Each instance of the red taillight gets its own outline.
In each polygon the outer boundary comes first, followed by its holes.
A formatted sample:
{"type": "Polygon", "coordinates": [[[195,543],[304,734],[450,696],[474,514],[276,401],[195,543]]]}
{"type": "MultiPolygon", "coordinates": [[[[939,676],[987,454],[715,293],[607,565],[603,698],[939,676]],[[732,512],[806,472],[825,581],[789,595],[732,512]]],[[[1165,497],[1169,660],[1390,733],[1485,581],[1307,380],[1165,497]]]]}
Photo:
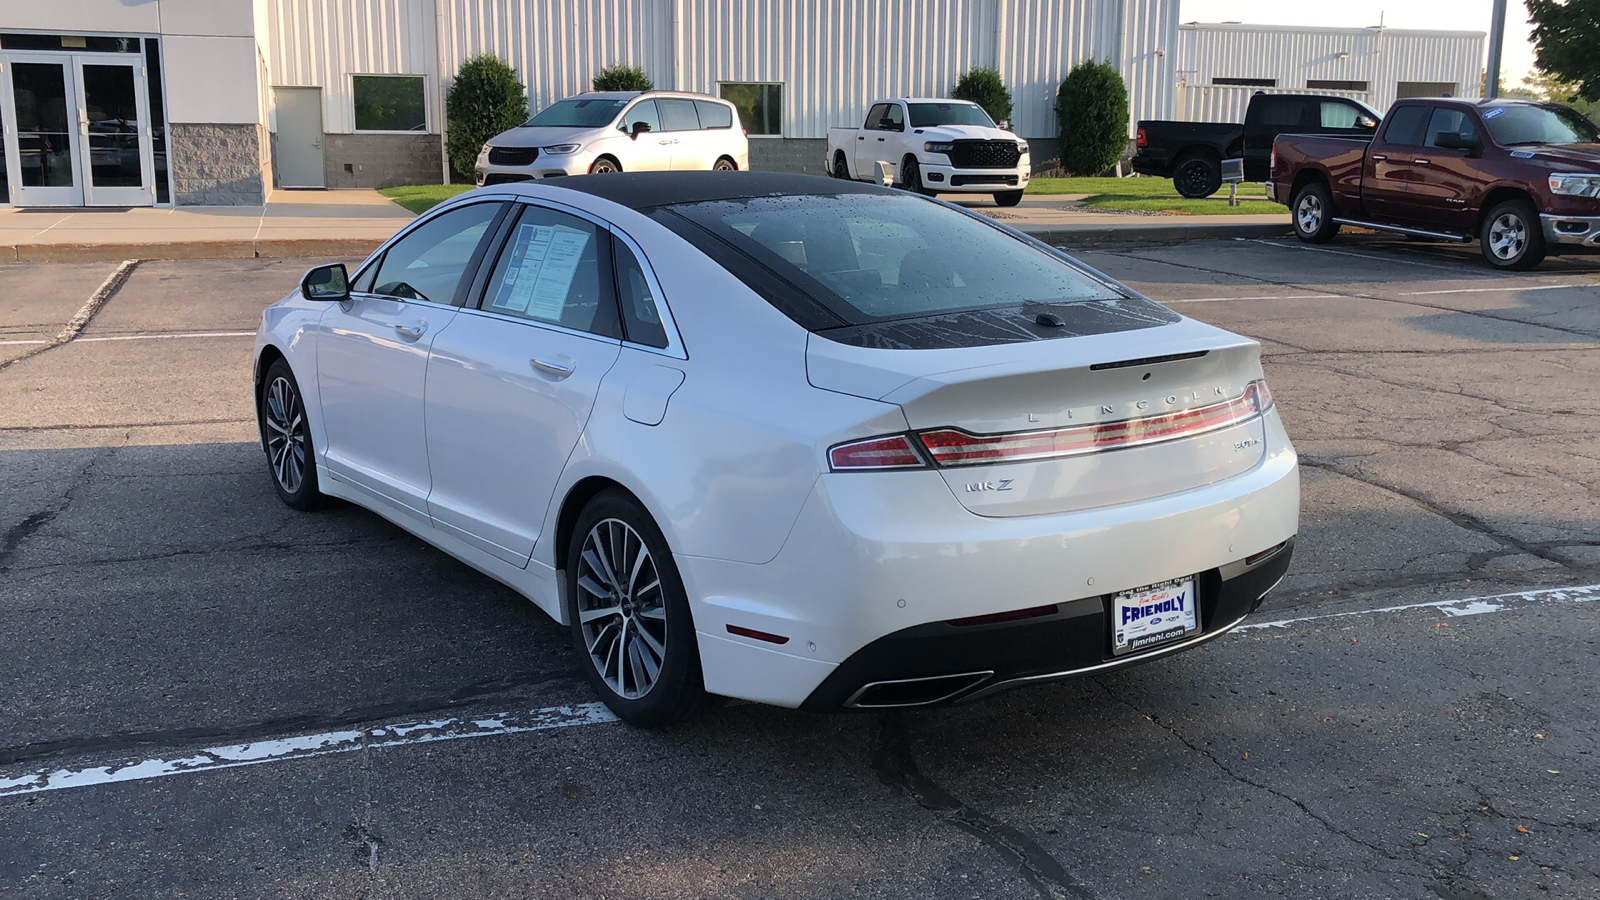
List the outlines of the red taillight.
{"type": "Polygon", "coordinates": [[[1271,151],[1269,160],[1269,172],[1273,173],[1277,173],[1276,154],[1276,147],[1274,145],[1271,151]]]}
{"type": "Polygon", "coordinates": [[[835,470],[860,470],[914,468],[924,467],[926,462],[906,435],[868,439],[835,446],[829,450],[830,465],[835,470]]]}
{"type": "Polygon", "coordinates": [[[1058,606],[1050,605],[978,616],[948,620],[949,624],[959,626],[969,626],[989,624],[1052,615],[1058,611],[1058,606]]]}
{"type": "Polygon", "coordinates": [[[1139,127],[1136,131],[1136,146],[1139,148],[1146,148],[1148,144],[1147,134],[1145,128],[1139,127]]]}
{"type": "Polygon", "coordinates": [[[1273,403],[1263,381],[1250,383],[1240,397],[1208,406],[1128,420],[1037,431],[992,435],[975,435],[953,428],[923,432],[918,436],[937,465],[954,466],[1050,459],[1132,447],[1192,437],[1241,424],[1264,413],[1273,403]]]}

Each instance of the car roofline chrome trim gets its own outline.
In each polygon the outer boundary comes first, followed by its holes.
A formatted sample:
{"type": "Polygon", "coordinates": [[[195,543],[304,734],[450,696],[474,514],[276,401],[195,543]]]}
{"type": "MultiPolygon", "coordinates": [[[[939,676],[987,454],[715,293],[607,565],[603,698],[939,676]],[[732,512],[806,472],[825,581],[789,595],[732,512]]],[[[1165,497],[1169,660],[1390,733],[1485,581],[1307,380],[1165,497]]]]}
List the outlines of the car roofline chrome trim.
{"type": "Polygon", "coordinates": [[[1126,656],[1091,666],[1051,673],[1008,679],[991,683],[961,697],[957,702],[964,703],[981,699],[1012,688],[1081,676],[1117,667],[1158,658],[1201,645],[1227,633],[1247,619],[1247,614],[1219,628],[1189,640],[1176,643],[1163,648],[1134,656],[1126,656]]]}
{"type": "Polygon", "coordinates": [[[1412,228],[1402,226],[1377,223],[1347,218],[1334,217],[1332,221],[1339,224],[1376,230],[1437,239],[1461,243],[1469,243],[1473,238],[1469,235],[1463,235],[1412,228]]]}

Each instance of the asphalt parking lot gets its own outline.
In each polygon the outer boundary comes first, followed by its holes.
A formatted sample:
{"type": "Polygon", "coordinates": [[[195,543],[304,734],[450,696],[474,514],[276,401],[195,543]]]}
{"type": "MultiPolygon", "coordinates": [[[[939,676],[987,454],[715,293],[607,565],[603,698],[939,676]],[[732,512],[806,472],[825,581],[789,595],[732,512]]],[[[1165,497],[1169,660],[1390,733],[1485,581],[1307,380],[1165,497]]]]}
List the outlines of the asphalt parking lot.
{"type": "Polygon", "coordinates": [[[567,634],[514,594],[357,507],[294,514],[275,499],[255,437],[249,393],[251,337],[261,308],[286,292],[312,260],[142,262],[96,306],[113,263],[0,267],[0,835],[0,897],[427,897],[1430,898],[1600,897],[1600,257],[1555,259],[1531,274],[1494,273],[1470,249],[1354,236],[1317,249],[1278,239],[1087,247],[1080,258],[1184,313],[1262,340],[1268,380],[1303,459],[1302,528],[1292,572],[1248,627],[1184,655],[1115,674],[1017,691],[980,704],[922,713],[817,715],[731,704],[667,732],[639,733],[601,714],[568,655],[567,634]]]}

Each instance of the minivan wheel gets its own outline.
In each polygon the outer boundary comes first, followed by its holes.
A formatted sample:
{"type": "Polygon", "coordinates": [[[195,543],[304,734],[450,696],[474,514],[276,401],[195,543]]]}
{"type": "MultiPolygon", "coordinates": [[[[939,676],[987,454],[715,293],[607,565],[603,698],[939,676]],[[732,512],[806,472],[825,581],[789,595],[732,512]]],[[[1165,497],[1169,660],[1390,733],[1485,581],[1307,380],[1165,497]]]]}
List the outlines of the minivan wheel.
{"type": "Polygon", "coordinates": [[[1525,200],[1512,200],[1497,204],[1485,218],[1480,234],[1480,249],[1486,260],[1497,268],[1514,271],[1528,270],[1542,262],[1547,251],[1540,219],[1532,204],[1525,200]]]}
{"type": "Polygon", "coordinates": [[[619,164],[613,159],[609,157],[601,157],[592,164],[589,169],[589,174],[605,174],[618,173],[622,171],[619,164]]]}
{"type": "Polygon", "coordinates": [[[732,160],[727,157],[721,157],[716,161],[712,167],[714,171],[737,171],[737,166],[732,160]]]}
{"type": "Polygon", "coordinates": [[[259,405],[260,427],[272,482],[279,497],[287,506],[302,511],[310,511],[320,507],[323,497],[319,490],[312,441],[303,401],[297,382],[287,362],[279,358],[267,369],[259,405]]]}
{"type": "Polygon", "coordinates": [[[606,705],[621,719],[640,728],[660,727],[683,719],[699,707],[705,695],[693,622],[682,583],[665,539],[651,517],[631,495],[616,489],[602,492],[590,501],[579,516],[570,537],[565,572],[565,600],[574,646],[585,674],[606,705]]]}
{"type": "Polygon", "coordinates": [[[1304,242],[1318,244],[1329,242],[1338,233],[1340,226],[1333,219],[1331,197],[1327,186],[1319,182],[1305,185],[1294,197],[1291,208],[1295,233],[1304,242]]]}

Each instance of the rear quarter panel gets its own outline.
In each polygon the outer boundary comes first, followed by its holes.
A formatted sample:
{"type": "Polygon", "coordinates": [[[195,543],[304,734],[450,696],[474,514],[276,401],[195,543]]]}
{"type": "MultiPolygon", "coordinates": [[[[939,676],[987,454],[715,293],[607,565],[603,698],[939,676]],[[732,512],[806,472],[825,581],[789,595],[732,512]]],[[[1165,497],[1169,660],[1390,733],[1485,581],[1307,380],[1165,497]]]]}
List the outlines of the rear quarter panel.
{"type": "Polygon", "coordinates": [[[1308,180],[1321,179],[1328,183],[1331,190],[1335,216],[1359,215],[1361,211],[1361,188],[1362,170],[1370,143],[1368,139],[1309,135],[1280,135],[1274,143],[1276,163],[1271,172],[1280,202],[1290,204],[1295,192],[1308,180]]]}

